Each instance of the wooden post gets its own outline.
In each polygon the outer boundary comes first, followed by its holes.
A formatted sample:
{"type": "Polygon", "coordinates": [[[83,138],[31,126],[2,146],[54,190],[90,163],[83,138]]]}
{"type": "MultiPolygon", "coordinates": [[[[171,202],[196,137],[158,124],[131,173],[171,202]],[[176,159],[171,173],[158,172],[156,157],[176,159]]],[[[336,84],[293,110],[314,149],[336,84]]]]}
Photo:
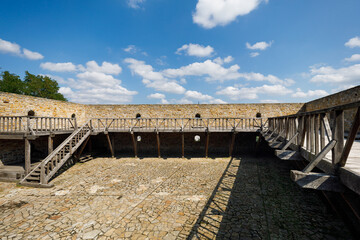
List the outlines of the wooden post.
{"type": "Polygon", "coordinates": [[[235,140],[236,132],[233,132],[231,141],[229,153],[229,157],[232,157],[233,153],[234,145],[235,140]]]}
{"type": "Polygon", "coordinates": [[[339,166],[344,167],[345,165],[349,154],[353,143],[355,139],[360,126],[360,107],[358,107],[355,117],[355,118],[353,122],[347,139],[346,144],[342,153],[341,158],[339,162],[339,166]]]}
{"type": "Polygon", "coordinates": [[[137,143],[133,132],[131,132],[132,139],[133,143],[134,153],[135,158],[137,158],[137,143]]]}
{"type": "Polygon", "coordinates": [[[332,164],[334,165],[340,162],[341,155],[343,151],[344,145],[344,111],[342,110],[338,110],[340,111],[335,111],[334,117],[333,134],[333,139],[337,141],[337,142],[336,146],[332,149],[332,164]]]}
{"type": "Polygon", "coordinates": [[[112,144],[113,154],[114,156],[116,152],[115,145],[115,132],[114,134],[113,132],[112,136],[111,140],[112,138],[112,144]]]}
{"type": "Polygon", "coordinates": [[[48,137],[48,156],[52,151],[53,153],[53,137],[51,133],[48,137]]]}
{"type": "Polygon", "coordinates": [[[157,132],[156,135],[157,140],[157,144],[158,158],[161,158],[160,143],[160,139],[159,132],[157,132]]]}
{"type": "Polygon", "coordinates": [[[310,139],[310,152],[313,153],[315,152],[315,132],[314,128],[315,122],[315,117],[316,116],[312,115],[310,117],[310,129],[309,131],[310,135],[309,133],[310,139]]]}
{"type": "Polygon", "coordinates": [[[324,118],[325,114],[320,114],[320,149],[323,149],[325,146],[325,131],[324,118]]]}
{"type": "Polygon", "coordinates": [[[181,133],[182,139],[182,158],[184,158],[184,143],[185,145],[184,136],[184,132],[181,133]]]}
{"type": "Polygon", "coordinates": [[[314,119],[315,121],[314,127],[315,129],[315,133],[314,131],[315,137],[315,154],[318,154],[319,152],[319,116],[320,115],[316,114],[314,119]]]}
{"type": "Polygon", "coordinates": [[[30,172],[31,166],[31,147],[30,142],[26,137],[25,139],[25,175],[26,175],[30,172]]]}
{"type": "Polygon", "coordinates": [[[114,153],[111,141],[110,140],[109,134],[105,134],[108,142],[112,157],[114,157],[114,153]]]}
{"type": "Polygon", "coordinates": [[[206,140],[205,153],[205,157],[208,158],[208,152],[209,142],[209,138],[210,134],[208,130],[206,133],[206,140]]]}

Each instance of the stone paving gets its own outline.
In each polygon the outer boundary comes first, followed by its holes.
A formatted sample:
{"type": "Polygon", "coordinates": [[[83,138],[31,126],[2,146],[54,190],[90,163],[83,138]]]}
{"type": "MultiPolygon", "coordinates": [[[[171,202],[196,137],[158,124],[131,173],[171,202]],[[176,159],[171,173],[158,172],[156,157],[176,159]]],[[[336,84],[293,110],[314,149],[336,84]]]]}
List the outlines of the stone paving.
{"type": "Polygon", "coordinates": [[[0,239],[218,239],[347,239],[352,238],[344,223],[333,215],[325,212],[323,204],[314,192],[301,190],[289,179],[289,166],[273,158],[256,158],[247,156],[242,158],[192,159],[171,159],[97,158],[82,164],[77,164],[52,181],[55,187],[50,189],[39,189],[18,187],[13,183],[0,183],[0,239]]]}

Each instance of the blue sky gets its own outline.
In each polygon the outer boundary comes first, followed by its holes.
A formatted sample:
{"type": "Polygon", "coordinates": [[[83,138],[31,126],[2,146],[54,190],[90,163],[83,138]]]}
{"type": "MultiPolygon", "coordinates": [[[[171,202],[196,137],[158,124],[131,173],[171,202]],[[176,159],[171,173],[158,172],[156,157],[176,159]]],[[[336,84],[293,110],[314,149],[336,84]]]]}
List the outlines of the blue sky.
{"type": "Polygon", "coordinates": [[[126,0],[78,1],[66,0],[38,1],[2,0],[0,10],[0,71],[8,71],[23,76],[25,71],[50,76],[59,82],[61,92],[71,101],[81,103],[110,104],[131,103],[248,103],[273,102],[304,102],[360,84],[360,0],[337,1],[333,0],[187,0],[181,1],[159,0],[126,0]]]}

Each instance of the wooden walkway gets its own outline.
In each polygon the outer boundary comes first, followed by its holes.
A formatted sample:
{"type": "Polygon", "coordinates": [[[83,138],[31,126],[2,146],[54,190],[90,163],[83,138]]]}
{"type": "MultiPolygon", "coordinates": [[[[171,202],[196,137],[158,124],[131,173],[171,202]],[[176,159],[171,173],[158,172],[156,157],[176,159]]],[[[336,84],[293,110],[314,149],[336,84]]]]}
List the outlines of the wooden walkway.
{"type": "Polygon", "coordinates": [[[291,175],[292,179],[302,187],[323,190],[332,190],[341,191],[341,183],[360,195],[360,141],[355,139],[360,127],[360,102],[353,103],[315,111],[302,113],[295,115],[269,118],[269,128],[263,132],[263,136],[272,148],[276,149],[275,154],[282,160],[306,160],[310,163],[301,171],[292,170],[291,175]],[[346,119],[352,123],[347,138],[345,138],[344,115],[344,111],[354,110],[354,120],[346,119]],[[324,173],[313,172],[315,167],[322,170],[324,173]]]}

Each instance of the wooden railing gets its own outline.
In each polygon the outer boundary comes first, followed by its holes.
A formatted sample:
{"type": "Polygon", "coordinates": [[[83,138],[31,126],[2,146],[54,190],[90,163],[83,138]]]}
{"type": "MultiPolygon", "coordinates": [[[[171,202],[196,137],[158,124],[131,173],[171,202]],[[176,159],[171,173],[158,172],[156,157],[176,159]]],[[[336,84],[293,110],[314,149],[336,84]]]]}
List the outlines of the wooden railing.
{"type": "Polygon", "coordinates": [[[72,131],[78,128],[77,127],[76,118],[70,118],[48,117],[40,117],[18,116],[0,116],[0,133],[4,133],[8,134],[15,133],[22,133],[35,134],[52,132],[65,131],[72,131]]]}
{"type": "Polygon", "coordinates": [[[37,184],[46,185],[49,181],[55,174],[72,155],[91,134],[91,128],[90,124],[91,120],[87,121],[83,126],[76,130],[62,143],[52,152],[40,163],[36,166],[22,179],[20,183],[30,183],[37,184]]]}
{"type": "Polygon", "coordinates": [[[164,130],[179,131],[200,131],[205,130],[212,131],[227,131],[231,130],[238,131],[246,129],[253,130],[260,129],[268,122],[261,118],[99,118],[95,119],[92,119],[91,124],[93,129],[97,131],[131,131],[160,131],[164,130]]]}
{"type": "Polygon", "coordinates": [[[360,101],[353,103],[314,111],[301,113],[293,115],[277,117],[268,119],[269,125],[267,131],[267,137],[276,136],[276,138],[282,138],[287,142],[286,147],[290,146],[291,143],[299,147],[298,148],[310,153],[313,157],[311,163],[305,170],[307,172],[311,171],[325,156],[330,159],[334,167],[341,167],[345,166],[351,149],[360,125],[360,101]],[[351,126],[349,129],[346,144],[344,144],[345,127],[344,126],[344,112],[347,111],[349,116],[355,115],[351,120],[351,126]],[[331,155],[327,154],[332,150],[331,155]],[[352,110],[353,114],[349,114],[352,110]]]}

